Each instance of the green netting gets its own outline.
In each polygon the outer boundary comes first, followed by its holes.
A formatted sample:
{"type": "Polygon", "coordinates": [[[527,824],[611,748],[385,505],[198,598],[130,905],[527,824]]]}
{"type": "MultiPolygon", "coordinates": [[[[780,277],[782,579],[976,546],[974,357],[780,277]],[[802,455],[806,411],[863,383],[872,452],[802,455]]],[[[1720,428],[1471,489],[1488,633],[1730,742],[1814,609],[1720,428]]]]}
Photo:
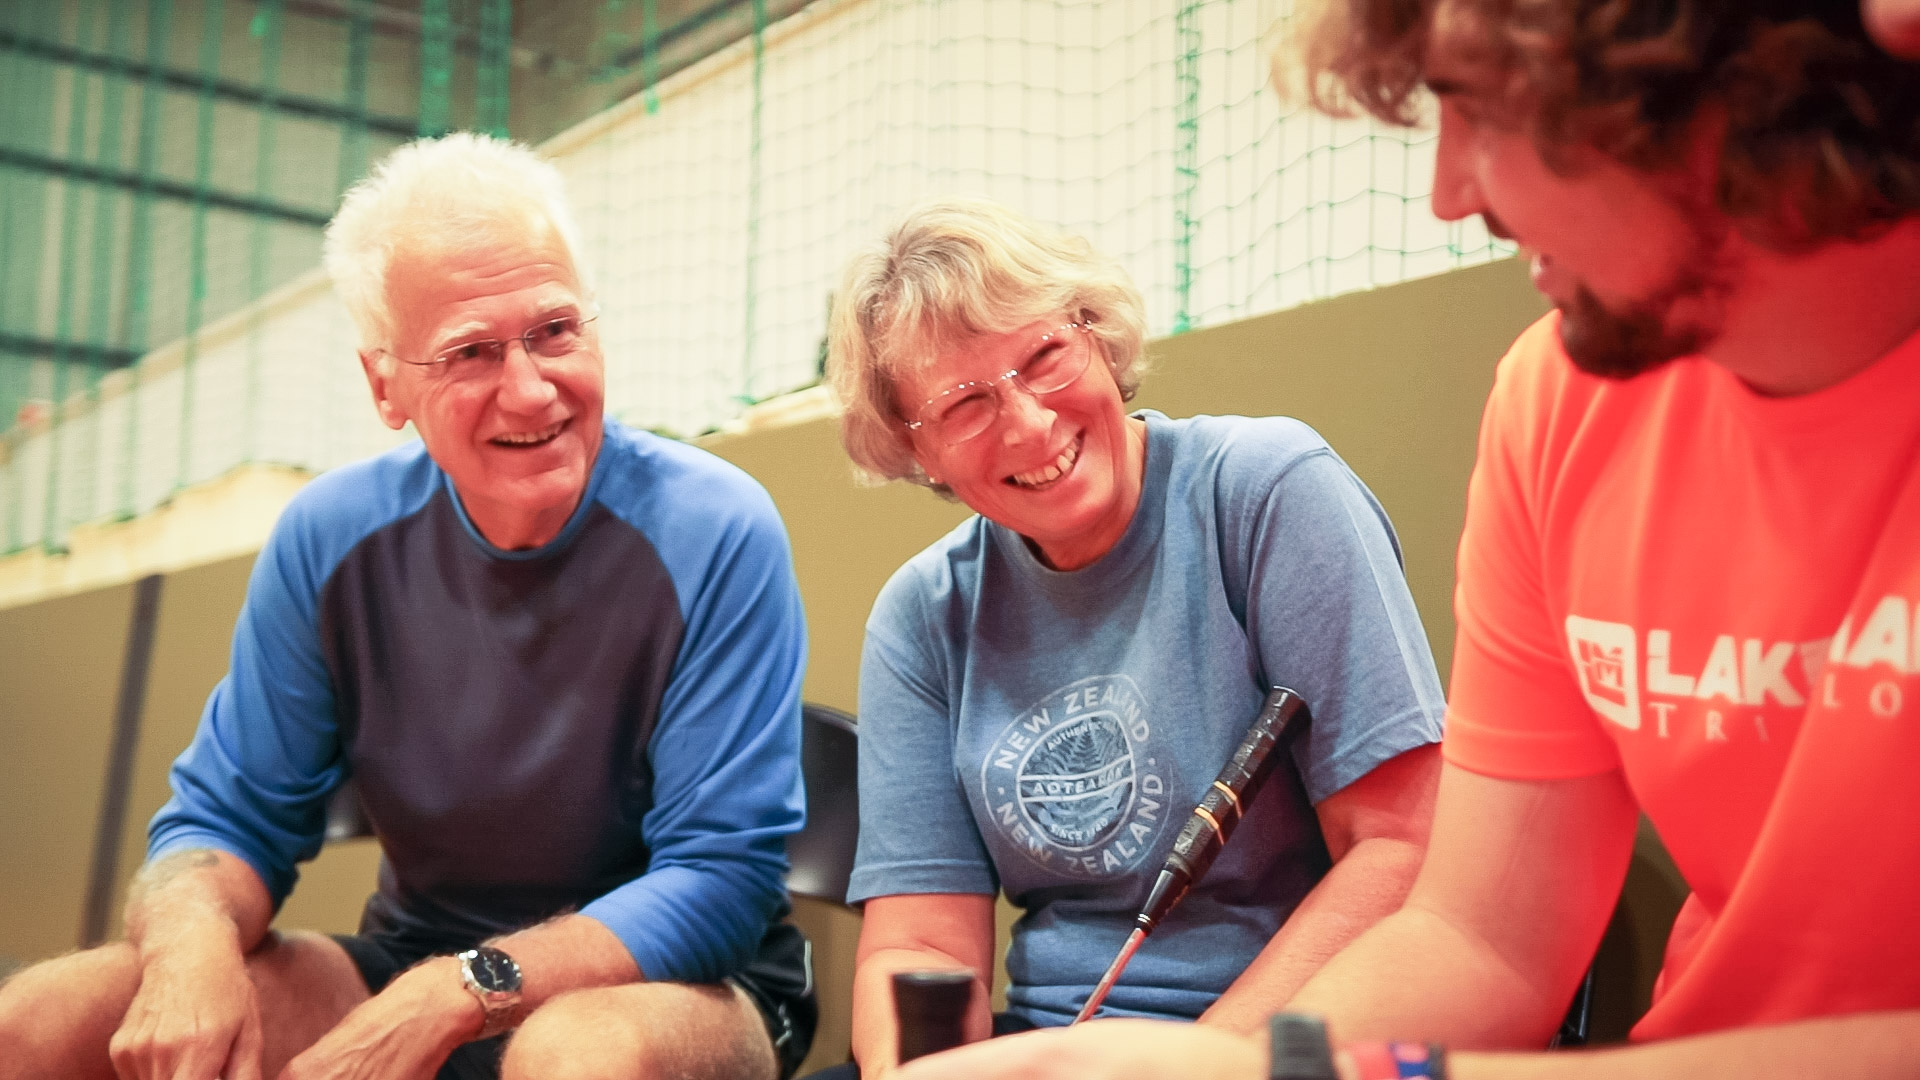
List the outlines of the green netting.
{"type": "MultiPolygon", "coordinates": [[[[249,25],[249,34],[259,42],[262,97],[255,160],[254,195],[264,200],[271,194],[277,145],[277,109],[279,102],[279,69],[282,40],[284,0],[263,0],[249,25]]],[[[266,313],[257,302],[267,291],[271,278],[269,221],[262,216],[252,220],[249,244],[248,298],[250,302],[247,339],[246,390],[241,421],[245,428],[244,452],[248,461],[258,458],[259,443],[261,371],[265,358],[263,323],[266,313]]]]}
{"type": "Polygon", "coordinates": [[[1432,136],[1283,110],[1266,85],[1264,39],[1292,16],[1289,0],[559,0],[514,7],[508,0],[13,0],[0,11],[0,418],[24,417],[0,443],[0,549],[61,546],[75,524],[139,513],[248,461],[325,468],[393,444],[367,404],[346,319],[316,273],[320,231],[343,187],[404,138],[463,126],[547,140],[549,150],[568,178],[602,307],[611,413],[633,424],[688,435],[726,423],[752,403],[817,381],[829,294],[845,256],[908,204],[938,193],[982,193],[1077,230],[1127,265],[1146,297],[1151,332],[1171,334],[1495,257],[1504,251],[1479,228],[1440,224],[1426,206],[1432,136]]]}
{"type": "Polygon", "coordinates": [[[481,0],[481,21],[476,82],[477,108],[474,129],[503,137],[509,134],[509,73],[512,13],[511,0],[481,0]]]}
{"type": "Polygon", "coordinates": [[[428,136],[440,134],[450,128],[453,45],[453,26],[450,0],[423,0],[421,11],[422,64],[418,132],[428,136]]]}
{"type": "Polygon", "coordinates": [[[282,357],[272,305],[261,301],[317,265],[320,233],[344,185],[364,174],[368,162],[416,132],[478,123],[505,128],[511,8],[504,0],[441,1],[442,34],[412,33],[376,0],[297,5],[271,0],[11,0],[0,6],[0,431],[0,553],[36,544],[57,550],[75,523],[131,516],[163,502],[177,490],[252,460],[311,464],[312,454],[283,447],[273,434],[289,404],[271,373],[282,357]],[[484,103],[471,94],[477,80],[488,87],[484,103]],[[465,72],[466,100],[452,93],[465,72]]]}
{"type": "MultiPolygon", "coordinates": [[[[203,8],[198,67],[202,75],[195,130],[195,165],[192,191],[187,303],[182,380],[178,468],[174,487],[183,487],[192,482],[195,421],[197,363],[202,342],[200,332],[205,313],[208,288],[208,255],[207,232],[214,149],[213,136],[215,101],[211,89],[218,72],[223,32],[224,0],[208,0],[203,8]]],[[[364,88],[364,72],[356,85],[364,88]]],[[[365,23],[357,19],[356,31],[365,23]]],[[[343,166],[350,155],[342,154],[343,166]]],[[[356,49],[357,58],[365,51],[356,49]]],[[[361,0],[362,9],[369,0],[361,0]]]]}

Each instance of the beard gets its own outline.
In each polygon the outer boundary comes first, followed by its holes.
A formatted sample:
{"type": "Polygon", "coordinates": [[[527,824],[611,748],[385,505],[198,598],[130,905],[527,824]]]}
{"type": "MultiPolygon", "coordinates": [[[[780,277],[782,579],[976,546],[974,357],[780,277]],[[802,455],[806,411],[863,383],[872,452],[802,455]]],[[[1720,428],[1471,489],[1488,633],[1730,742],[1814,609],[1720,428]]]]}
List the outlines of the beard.
{"type": "Polygon", "coordinates": [[[1712,334],[1699,325],[1674,325],[1671,318],[1672,302],[1644,301],[1624,310],[1607,308],[1591,290],[1582,285],[1571,300],[1561,304],[1560,339],[1570,359],[1580,371],[1607,379],[1626,380],[1645,374],[1681,357],[1698,352],[1711,340],[1712,334]]]}
{"type": "Polygon", "coordinates": [[[1571,361],[1582,371],[1606,379],[1627,380],[1652,371],[1676,359],[1703,351],[1719,334],[1731,275],[1725,252],[1725,232],[1698,227],[1676,271],[1667,284],[1652,296],[1624,306],[1609,307],[1588,286],[1578,285],[1572,298],[1559,304],[1562,316],[1558,334],[1571,361]]]}

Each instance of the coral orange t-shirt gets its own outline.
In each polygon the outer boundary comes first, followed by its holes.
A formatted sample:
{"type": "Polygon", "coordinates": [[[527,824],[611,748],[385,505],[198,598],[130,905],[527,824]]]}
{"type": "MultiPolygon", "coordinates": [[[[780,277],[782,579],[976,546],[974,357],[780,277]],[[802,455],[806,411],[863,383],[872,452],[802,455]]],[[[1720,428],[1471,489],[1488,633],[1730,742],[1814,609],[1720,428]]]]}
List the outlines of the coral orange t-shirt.
{"type": "Polygon", "coordinates": [[[1557,339],[1557,312],[1528,328],[1503,361],[1485,415],[1459,559],[1456,648],[1445,755],[1458,766],[1500,778],[1570,778],[1620,769],[1693,890],[1676,923],[1654,1005],[1633,1034],[1644,1040],[1847,1012],[1920,1007],[1920,336],[1846,381],[1814,394],[1783,398],[1760,397],[1718,365],[1687,359],[1625,383],[1591,377],[1572,367],[1557,339]]]}

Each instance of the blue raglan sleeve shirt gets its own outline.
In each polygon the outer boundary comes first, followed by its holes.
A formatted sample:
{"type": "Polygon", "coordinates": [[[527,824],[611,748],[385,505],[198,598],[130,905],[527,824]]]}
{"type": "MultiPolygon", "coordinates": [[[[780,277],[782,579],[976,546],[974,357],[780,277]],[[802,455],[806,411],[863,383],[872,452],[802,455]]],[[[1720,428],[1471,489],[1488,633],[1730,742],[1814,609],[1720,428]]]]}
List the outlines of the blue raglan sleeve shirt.
{"type": "Polygon", "coordinates": [[[804,617],[786,536],[772,501],[755,481],[730,468],[700,489],[680,491],[680,513],[703,528],[675,528],[668,516],[648,532],[675,581],[686,629],[648,754],[655,777],[654,800],[641,825],[652,858],[647,873],[585,906],[581,912],[607,925],[627,946],[647,979],[711,983],[751,960],[768,922],[785,903],[785,838],[804,824],[804,793],[800,771],[800,703],[806,656],[804,617]],[[715,517],[721,521],[717,538],[704,529],[715,517]]]}
{"type": "Polygon", "coordinates": [[[277,909],[297,880],[296,863],[315,857],[323,841],[327,798],[345,776],[333,690],[321,648],[317,606],[322,581],[341,555],[379,522],[424,499],[428,489],[417,460],[403,453],[343,469],[315,479],[288,505],[256,559],[232,642],[229,671],[209,696],[194,738],[169,771],[172,796],[150,823],[148,861],[182,849],[209,848],[229,852],[246,862],[261,877],[277,909]],[[376,474],[393,483],[371,483],[376,474]]]}
{"type": "MultiPolygon", "coordinates": [[[[649,979],[711,983],[747,964],[784,902],[785,838],[804,823],[799,710],[806,651],[803,616],[785,532],[769,496],[746,474],[700,450],[610,426],[600,465],[573,524],[552,545],[559,560],[608,513],[643,538],[666,571],[672,592],[595,593],[601,579],[579,580],[580,562],[555,565],[603,621],[626,625],[644,616],[633,604],[673,602],[680,630],[650,724],[641,723],[648,800],[601,820],[609,830],[636,829],[645,845],[645,872],[599,895],[581,879],[580,911],[610,927],[649,979]]],[[[295,882],[295,864],[316,854],[322,842],[326,801],[349,769],[340,724],[347,693],[334,683],[327,647],[342,633],[326,606],[343,590],[343,562],[359,567],[373,545],[412,529],[437,530],[424,550],[471,562],[476,553],[431,545],[484,541],[459,534],[445,477],[417,445],[319,477],[291,503],[258,559],[235,635],[230,674],[215,688],[193,742],[172,769],[174,796],[150,825],[150,858],[188,847],[228,850],[256,869],[278,905],[295,882]]],[[[374,637],[350,636],[387,676],[405,683],[404,662],[444,627],[372,623],[374,637]],[[400,628],[416,632],[412,644],[380,637],[400,628]]],[[[414,579],[380,579],[385,600],[438,576],[400,567],[414,579]]],[[[603,777],[587,762],[574,800],[610,781],[618,762],[603,777]]],[[[376,754],[369,729],[364,714],[352,755],[376,754]]],[[[383,756],[360,766],[405,774],[405,759],[383,756]]],[[[498,916],[496,933],[529,924],[523,916],[498,916]]],[[[505,561],[547,557],[547,553],[499,553],[505,561]]],[[[473,913],[485,919],[489,901],[483,889],[473,913]]],[[[432,905],[402,915],[432,920],[432,905]]],[[[480,718],[454,717],[465,731],[480,718]]],[[[511,707],[539,709],[537,697],[511,707]]]]}

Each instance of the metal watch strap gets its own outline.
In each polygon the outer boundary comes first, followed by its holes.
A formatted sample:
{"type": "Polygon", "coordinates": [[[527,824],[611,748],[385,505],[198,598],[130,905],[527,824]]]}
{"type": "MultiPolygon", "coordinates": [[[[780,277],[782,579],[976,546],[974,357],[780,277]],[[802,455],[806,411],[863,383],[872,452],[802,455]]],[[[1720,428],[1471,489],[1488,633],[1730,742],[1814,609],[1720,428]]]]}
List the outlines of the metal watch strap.
{"type": "Polygon", "coordinates": [[[483,945],[457,954],[463,986],[479,1001],[484,1013],[483,1027],[475,1039],[488,1038],[515,1027],[521,1017],[521,971],[510,955],[499,949],[483,945]]]}

